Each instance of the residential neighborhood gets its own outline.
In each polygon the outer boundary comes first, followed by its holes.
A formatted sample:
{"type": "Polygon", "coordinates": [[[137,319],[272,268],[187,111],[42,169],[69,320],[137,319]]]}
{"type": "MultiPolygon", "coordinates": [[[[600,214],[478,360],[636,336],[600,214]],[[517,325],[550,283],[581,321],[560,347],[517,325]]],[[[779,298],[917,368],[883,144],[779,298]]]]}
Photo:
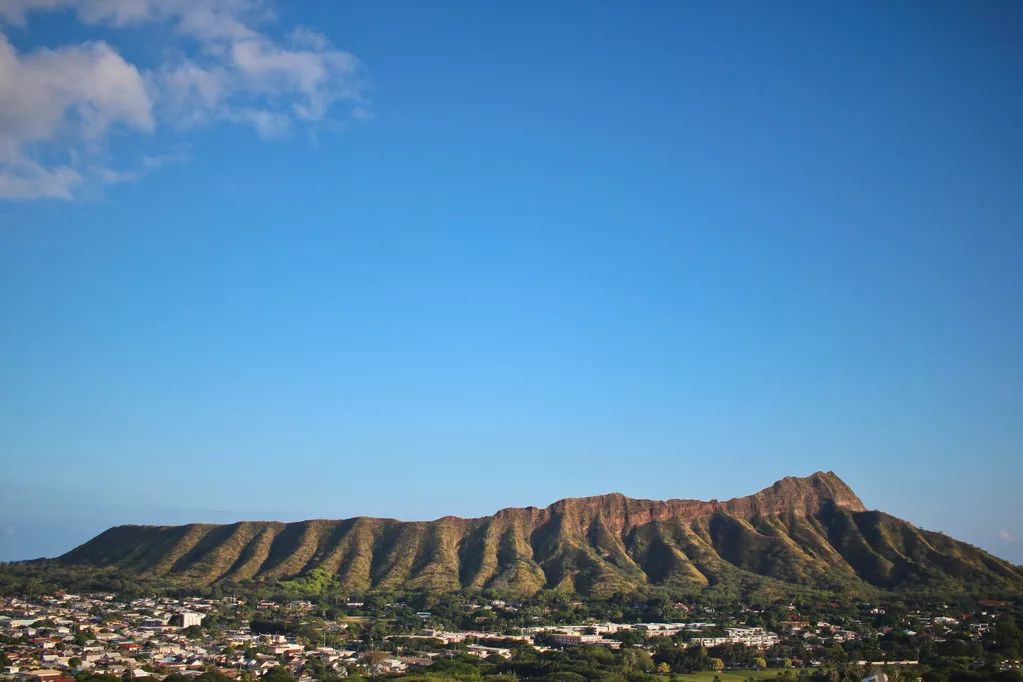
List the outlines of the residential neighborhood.
{"type": "MultiPolygon", "coordinates": [[[[714,669],[773,669],[790,676],[840,662],[869,671],[917,671],[919,651],[938,652],[953,646],[975,654],[977,667],[986,664],[983,650],[1005,604],[994,603],[973,613],[906,612],[894,622],[884,609],[861,604],[858,618],[848,618],[848,609],[836,609],[833,619],[807,618],[794,604],[780,609],[784,616],[774,627],[741,624],[765,617],[756,607],[741,606],[728,613],[712,608],[677,604],[689,619],[675,622],[620,622],[595,620],[502,627],[489,619],[483,629],[457,627],[434,614],[400,602],[367,604],[351,599],[333,608],[332,618],[313,601],[163,596],[122,600],[109,593],[57,593],[33,598],[6,597],[0,600],[1,678],[17,682],[67,682],[87,676],[105,675],[128,680],[192,677],[213,671],[230,678],[251,680],[282,669],[298,680],[399,676],[448,664],[454,659],[514,663],[547,653],[601,647],[620,655],[623,650],[639,652],[659,672],[685,671],[698,657],[714,669]]],[[[466,600],[463,605],[468,621],[483,620],[477,613],[518,614],[520,606],[502,601],[466,600]]],[[[1003,670],[1019,669],[1019,659],[1003,659],[998,663],[1003,670]]]]}

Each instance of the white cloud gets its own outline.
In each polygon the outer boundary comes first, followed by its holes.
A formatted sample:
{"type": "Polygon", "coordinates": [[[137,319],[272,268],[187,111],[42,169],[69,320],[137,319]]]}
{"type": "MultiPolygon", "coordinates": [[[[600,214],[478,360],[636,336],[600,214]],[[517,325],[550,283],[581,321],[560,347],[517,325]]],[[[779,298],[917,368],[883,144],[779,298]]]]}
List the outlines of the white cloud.
{"type": "Polygon", "coordinates": [[[0,2],[0,32],[5,23],[32,36],[31,14],[46,11],[71,11],[83,24],[122,28],[158,23],[170,26],[181,43],[169,46],[162,61],[142,67],[128,62],[106,41],[19,52],[0,34],[0,158],[0,199],[71,198],[77,186],[92,181],[103,183],[123,182],[151,171],[144,159],[127,163],[130,170],[116,171],[95,159],[104,154],[106,137],[117,128],[148,134],[165,127],[180,131],[220,122],[249,126],[264,138],[281,137],[298,128],[321,125],[333,129],[340,120],[370,118],[359,75],[360,64],[353,54],[334,48],[326,36],[306,28],[295,28],[279,39],[265,28],[274,21],[272,14],[261,0],[4,0],[0,2]]]}
{"type": "Polygon", "coordinates": [[[152,130],[154,123],[150,102],[141,74],[104,42],[90,43],[53,50],[40,49],[27,54],[19,54],[4,35],[0,34],[0,143],[0,198],[26,199],[47,198],[70,198],[74,187],[83,180],[81,174],[71,165],[76,152],[104,137],[110,127],[119,124],[142,131],[152,130]],[[37,157],[47,158],[46,164],[37,157]]]}
{"type": "Polygon", "coordinates": [[[0,199],[32,200],[44,198],[71,199],[73,189],[82,182],[82,175],[67,165],[46,168],[19,154],[4,160],[0,160],[0,199]]]}
{"type": "Polygon", "coordinates": [[[1007,530],[1003,530],[998,533],[1000,539],[1005,542],[1010,543],[1014,543],[1017,539],[1015,535],[1011,532],[1007,530]]]}
{"type": "Polygon", "coordinates": [[[168,62],[150,78],[158,106],[179,127],[189,127],[219,121],[251,124],[263,137],[274,137],[285,133],[295,125],[326,120],[336,103],[347,102],[360,109],[364,109],[358,75],[359,63],[352,54],[327,47],[326,38],[305,30],[288,43],[276,42],[264,36],[247,37],[226,42],[214,41],[205,54],[168,62]]]}
{"type": "Polygon", "coordinates": [[[124,27],[152,21],[170,22],[178,32],[201,39],[220,38],[238,38],[253,35],[253,30],[246,24],[270,16],[263,4],[257,0],[5,0],[0,5],[0,20],[16,26],[25,26],[31,12],[73,10],[81,22],[86,24],[124,27]]]}
{"type": "Polygon", "coordinates": [[[226,119],[232,122],[246,123],[254,127],[258,134],[265,139],[285,136],[289,132],[291,121],[287,115],[265,109],[242,107],[232,109],[224,114],[226,119]]]}

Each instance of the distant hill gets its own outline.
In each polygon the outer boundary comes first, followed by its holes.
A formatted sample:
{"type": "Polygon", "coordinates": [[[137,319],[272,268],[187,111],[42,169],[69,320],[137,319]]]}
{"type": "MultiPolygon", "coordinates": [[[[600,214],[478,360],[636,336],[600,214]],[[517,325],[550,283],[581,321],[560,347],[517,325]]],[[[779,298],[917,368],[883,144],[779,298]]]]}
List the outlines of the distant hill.
{"type": "Polygon", "coordinates": [[[660,586],[684,591],[752,580],[812,588],[915,589],[981,589],[1023,594],[1023,570],[977,548],[878,511],[868,511],[854,492],[836,474],[819,472],[805,478],[788,477],[755,494],[726,501],[640,500],[617,494],[564,499],[544,508],[508,508],[487,517],[469,519],[446,517],[425,523],[363,517],[289,523],[256,521],[225,525],[115,526],[52,562],[68,567],[87,566],[170,585],[197,586],[326,577],[341,590],[362,591],[378,588],[452,590],[489,588],[527,594],[546,588],[596,596],[660,586]]]}

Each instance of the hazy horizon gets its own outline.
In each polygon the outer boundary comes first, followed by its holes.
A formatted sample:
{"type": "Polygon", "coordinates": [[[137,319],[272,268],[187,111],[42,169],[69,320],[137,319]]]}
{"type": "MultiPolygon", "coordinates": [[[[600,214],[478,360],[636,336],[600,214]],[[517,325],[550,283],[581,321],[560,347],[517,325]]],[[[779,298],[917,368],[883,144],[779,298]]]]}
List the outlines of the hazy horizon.
{"type": "Polygon", "coordinates": [[[726,499],[754,492],[785,476],[832,470],[868,505],[1023,564],[1023,251],[1023,52],[1019,48],[1020,4],[626,4],[286,3],[258,0],[176,2],[11,0],[0,9],[0,562],[61,554],[114,524],[381,516],[411,519],[466,516],[614,491],[640,498],[726,499]]]}

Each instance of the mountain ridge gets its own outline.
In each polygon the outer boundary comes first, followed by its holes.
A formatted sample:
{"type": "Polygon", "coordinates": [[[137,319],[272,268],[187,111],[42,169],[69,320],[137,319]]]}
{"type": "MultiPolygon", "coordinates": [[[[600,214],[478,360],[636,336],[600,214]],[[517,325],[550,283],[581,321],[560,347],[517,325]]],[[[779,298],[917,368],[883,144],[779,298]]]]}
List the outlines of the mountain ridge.
{"type": "Polygon", "coordinates": [[[805,587],[844,585],[872,589],[907,589],[943,586],[965,589],[976,583],[1023,593],[1023,570],[972,546],[865,507],[858,496],[834,472],[817,472],[806,477],[788,476],[753,494],[722,501],[634,499],[618,493],[561,499],[545,507],[508,507],[488,516],[469,518],[446,516],[430,521],[403,521],[365,516],[339,520],[317,519],[293,522],[241,521],[231,524],[189,524],[178,526],[117,525],[55,560],[61,564],[94,566],[182,586],[281,582],[316,573],[328,577],[341,589],[360,591],[376,589],[426,589],[446,591],[487,588],[529,594],[544,588],[597,596],[658,586],[673,590],[700,589],[758,579],[805,587]]]}
{"type": "Polygon", "coordinates": [[[296,521],[279,521],[272,519],[255,519],[225,523],[217,523],[198,521],[181,524],[120,524],[109,529],[126,527],[143,528],[168,528],[192,525],[211,525],[220,526],[246,522],[253,523],[296,523],[348,521],[358,519],[386,522],[409,523],[433,523],[447,520],[471,522],[489,518],[502,513],[516,511],[543,512],[564,504],[597,502],[610,498],[618,498],[637,504],[672,505],[705,505],[712,508],[726,507],[731,504],[758,498],[763,499],[788,485],[808,482],[812,485],[819,481],[837,482],[852,501],[842,505],[861,511],[867,510],[862,502],[842,480],[832,472],[819,471],[805,477],[788,476],[757,492],[720,501],[715,499],[706,501],[684,498],[671,498],[664,500],[631,497],[616,491],[594,495],[574,496],[559,499],[544,507],[529,505],[518,507],[505,507],[489,515],[474,517],[449,514],[431,519],[400,519],[396,517],[358,515],[341,519],[326,517],[318,517],[296,521]]]}

